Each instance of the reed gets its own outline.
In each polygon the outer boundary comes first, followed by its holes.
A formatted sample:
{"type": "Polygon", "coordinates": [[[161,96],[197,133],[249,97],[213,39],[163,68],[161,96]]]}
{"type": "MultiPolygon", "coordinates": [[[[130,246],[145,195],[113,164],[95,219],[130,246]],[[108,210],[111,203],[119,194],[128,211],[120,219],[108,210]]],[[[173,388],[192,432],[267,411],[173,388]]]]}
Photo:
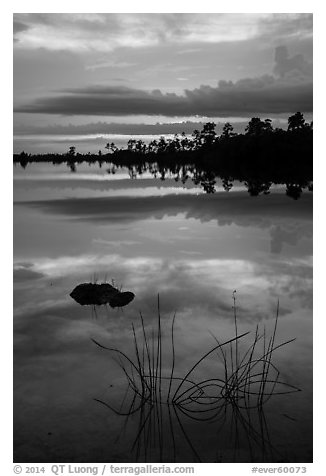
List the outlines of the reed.
{"type": "Polygon", "coordinates": [[[125,396],[119,410],[101,399],[94,399],[119,415],[128,417],[137,413],[139,417],[138,431],[132,446],[139,459],[141,448],[145,448],[145,460],[153,448],[159,448],[159,459],[163,462],[166,435],[164,419],[166,413],[174,457],[176,452],[175,433],[175,425],[178,425],[194,455],[195,461],[201,461],[182,423],[182,416],[197,421],[217,422],[219,428],[224,426],[227,412],[231,412],[231,422],[234,422],[235,446],[236,448],[239,429],[238,425],[245,429],[250,447],[253,442],[259,441],[263,446],[270,445],[263,415],[263,407],[272,396],[294,393],[301,389],[281,380],[279,370],[273,362],[273,357],[276,351],[291,343],[294,339],[276,344],[276,338],[279,315],[279,302],[277,305],[275,323],[269,338],[265,328],[261,332],[257,324],[251,342],[246,344],[250,332],[239,333],[236,300],[234,291],[233,302],[234,338],[223,341],[219,340],[217,336],[211,333],[215,344],[193,363],[189,370],[180,375],[176,375],[177,359],[175,332],[176,313],[173,315],[170,331],[170,349],[163,348],[162,324],[159,295],[157,302],[157,320],[156,329],[146,329],[143,316],[140,311],[140,331],[137,336],[134,323],[132,327],[133,356],[116,348],[105,346],[94,339],[91,340],[98,346],[116,356],[118,364],[126,377],[127,387],[125,396]],[[217,360],[216,375],[212,378],[196,377],[196,371],[200,365],[213,358],[217,360]],[[252,423],[252,410],[258,411],[261,431],[257,432],[252,423]],[[163,356],[167,355],[168,349],[172,360],[166,363],[163,356]],[[131,392],[131,400],[127,403],[126,395],[131,392]]]}

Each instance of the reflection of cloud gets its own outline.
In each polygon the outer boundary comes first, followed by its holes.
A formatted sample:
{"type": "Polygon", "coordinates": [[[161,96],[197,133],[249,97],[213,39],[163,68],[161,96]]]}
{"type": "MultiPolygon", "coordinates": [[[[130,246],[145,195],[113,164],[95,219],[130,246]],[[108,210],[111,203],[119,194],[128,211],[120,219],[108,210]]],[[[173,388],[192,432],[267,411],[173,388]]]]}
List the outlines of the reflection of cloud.
{"type": "Polygon", "coordinates": [[[310,224],[302,223],[295,223],[287,222],[280,225],[273,226],[270,231],[271,235],[271,253],[280,253],[284,244],[288,244],[294,246],[303,238],[312,238],[312,228],[310,224]]]}
{"type": "MultiPolygon", "coordinates": [[[[46,178],[42,180],[36,178],[28,179],[29,188],[28,192],[37,197],[40,189],[47,189],[47,194],[51,193],[53,199],[53,194],[59,198],[64,194],[66,198],[70,195],[76,198],[80,196],[81,198],[85,197],[85,189],[88,193],[88,198],[91,194],[110,196],[120,196],[124,197],[129,196],[158,196],[176,194],[195,194],[204,193],[200,187],[195,185],[189,180],[186,184],[182,186],[173,179],[168,178],[163,181],[159,179],[154,179],[141,178],[133,179],[121,177],[119,180],[110,180],[110,175],[105,176],[107,180],[100,180],[91,176],[88,178],[84,176],[79,177],[80,174],[70,174],[74,177],[65,176],[64,178],[60,176],[57,180],[54,179],[50,180],[46,178]]],[[[27,181],[19,178],[16,182],[18,187],[24,191],[26,197],[26,189],[24,185],[27,181]]]]}
{"type": "Polygon", "coordinates": [[[180,250],[180,253],[187,255],[193,256],[198,255],[199,255],[199,256],[203,254],[202,252],[198,251],[184,250],[180,250]]]}
{"type": "Polygon", "coordinates": [[[17,37],[18,34],[19,36],[19,33],[28,31],[30,27],[30,26],[20,21],[14,21],[13,24],[13,28],[14,42],[18,42],[19,41],[17,37]]]}
{"type": "Polygon", "coordinates": [[[55,281],[56,285],[46,289],[36,285],[32,293],[29,287],[19,289],[22,306],[15,313],[15,335],[19,349],[17,353],[31,355],[32,349],[46,355],[58,352],[79,352],[79,341],[96,335],[103,325],[108,331],[107,338],[119,339],[130,323],[136,319],[140,309],[149,322],[156,319],[157,295],[160,295],[162,317],[167,318],[176,312],[181,320],[213,323],[219,320],[232,323],[232,292],[236,287],[240,322],[245,323],[275,316],[276,302],[279,297],[282,305],[280,315],[288,314],[304,307],[310,308],[312,280],[311,262],[300,260],[278,261],[272,260],[264,263],[241,260],[211,259],[191,259],[173,261],[155,258],[124,258],[119,255],[84,255],[76,257],[48,258],[34,260],[34,269],[40,273],[46,272],[54,280],[59,276],[66,276],[63,281],[55,281]],[[101,278],[109,268],[111,277],[116,277],[116,285],[123,284],[123,290],[131,290],[136,296],[134,301],[125,309],[123,314],[111,309],[98,308],[99,321],[91,321],[91,308],[79,306],[68,295],[74,286],[83,281],[86,268],[90,273],[93,268],[101,278]]]}
{"type": "Polygon", "coordinates": [[[193,195],[189,194],[179,195],[167,195],[160,197],[107,197],[85,198],[80,199],[72,198],[61,200],[48,200],[28,202],[16,202],[26,206],[31,206],[47,212],[71,216],[74,220],[80,220],[95,223],[118,223],[131,222],[150,218],[161,219],[165,216],[175,216],[183,212],[187,218],[194,218],[203,223],[212,220],[216,220],[219,226],[234,224],[243,227],[255,227],[267,229],[271,228],[271,252],[276,253],[281,252],[283,244],[297,244],[302,237],[310,238],[312,234],[312,194],[304,194],[298,202],[289,199],[283,195],[278,193],[252,198],[245,192],[222,192],[211,195],[193,195]]]}
{"type": "Polygon", "coordinates": [[[94,239],[93,242],[99,244],[104,245],[110,247],[117,248],[125,246],[131,246],[141,244],[141,242],[139,241],[126,240],[114,241],[99,239],[94,239]]]}
{"type": "MultiPolygon", "coordinates": [[[[123,290],[133,291],[137,297],[124,312],[135,316],[139,309],[150,312],[150,304],[159,292],[164,305],[164,311],[170,313],[176,311],[183,313],[188,312],[213,316],[228,317],[231,306],[231,295],[234,288],[238,289],[243,304],[242,315],[245,319],[252,319],[266,315],[275,304],[278,297],[282,299],[283,311],[304,298],[307,304],[312,287],[311,262],[295,259],[287,261],[271,259],[267,262],[227,259],[202,259],[188,257],[184,260],[172,260],[148,257],[126,258],[118,254],[67,256],[54,259],[45,258],[36,260],[34,264],[35,271],[46,274],[54,280],[60,276],[71,276],[58,300],[64,308],[69,300],[68,293],[78,284],[85,281],[85,268],[88,274],[96,274],[100,280],[106,276],[109,281],[114,277],[116,286],[123,285],[123,290]],[[266,293],[273,297],[270,303],[266,303],[266,293]],[[254,294],[256,302],[253,310],[252,299],[254,294]],[[62,295],[66,296],[66,301],[62,300],[62,295]]],[[[30,310],[38,308],[40,312],[48,310],[53,304],[53,289],[42,293],[44,303],[32,304],[30,310]],[[48,300],[52,292],[52,301],[48,300]]],[[[39,295],[36,290],[36,300],[39,295]]]]}
{"type": "Polygon", "coordinates": [[[108,221],[130,221],[139,220],[150,217],[161,218],[165,215],[173,216],[179,213],[185,213],[187,218],[196,218],[203,222],[215,219],[221,220],[225,223],[241,222],[241,216],[244,224],[263,223],[267,216],[272,219],[278,216],[289,217],[311,218],[312,204],[312,194],[306,194],[297,202],[290,200],[282,194],[277,194],[252,198],[245,192],[222,192],[217,194],[188,195],[180,196],[171,194],[163,197],[100,197],[79,199],[71,198],[59,200],[45,200],[25,202],[15,202],[24,205],[42,209],[45,211],[71,216],[77,219],[102,223],[108,221]]]}
{"type": "Polygon", "coordinates": [[[257,273],[261,273],[269,283],[270,291],[271,295],[277,298],[285,296],[295,302],[299,303],[299,307],[312,309],[312,288],[313,284],[312,265],[312,256],[306,259],[278,260],[273,260],[273,266],[270,266],[270,263],[266,264],[261,264],[259,268],[257,268],[257,273]]]}
{"type": "Polygon", "coordinates": [[[31,268],[34,266],[30,263],[18,263],[14,266],[13,273],[13,278],[14,282],[28,281],[31,280],[42,278],[44,276],[43,273],[38,272],[31,268]]]}
{"type": "MultiPolygon", "coordinates": [[[[27,449],[39,442],[43,434],[52,431],[61,459],[63,448],[70,448],[72,437],[80,449],[89,448],[89,442],[83,442],[72,432],[92,434],[95,438],[94,453],[100,448],[102,454],[107,454],[103,445],[103,436],[108,427],[113,435],[117,434],[113,415],[109,414],[106,420],[102,409],[90,403],[112,384],[117,388],[117,399],[121,397],[121,372],[109,353],[97,348],[91,341],[91,336],[102,343],[133,353],[131,323],[135,321],[136,333],[139,325],[139,309],[149,330],[157,318],[157,294],[160,293],[163,339],[168,339],[172,314],[177,311],[175,333],[178,370],[188,369],[215,343],[209,331],[221,339],[234,336],[232,301],[232,291],[236,286],[239,328],[251,331],[250,340],[254,334],[255,322],[267,318],[266,327],[269,331],[275,315],[277,296],[281,301],[278,343],[294,337],[301,337],[294,345],[280,352],[280,357],[292,379],[298,379],[305,374],[310,358],[307,348],[310,342],[308,311],[303,310],[300,299],[303,291],[310,292],[308,285],[312,266],[309,260],[276,260],[273,256],[269,262],[223,259],[177,260],[143,257],[125,259],[124,255],[88,255],[35,259],[32,268],[36,273],[44,274],[53,280],[54,286],[44,288],[44,280],[34,281],[32,290],[26,283],[19,283],[20,302],[24,305],[14,317],[15,387],[15,415],[16,435],[20,435],[28,425],[28,435],[23,435],[24,443],[21,453],[31,454],[27,449]],[[117,277],[117,284],[122,283],[136,294],[135,300],[122,313],[115,310],[98,309],[98,320],[92,319],[91,308],[80,306],[67,296],[74,286],[85,279],[85,269],[90,274],[96,271],[101,279],[109,269],[110,277],[117,277]]],[[[107,401],[113,401],[111,392],[107,401]]],[[[41,456],[50,458],[46,452],[41,456]]],[[[37,455],[41,451],[37,446],[37,455]]]]}

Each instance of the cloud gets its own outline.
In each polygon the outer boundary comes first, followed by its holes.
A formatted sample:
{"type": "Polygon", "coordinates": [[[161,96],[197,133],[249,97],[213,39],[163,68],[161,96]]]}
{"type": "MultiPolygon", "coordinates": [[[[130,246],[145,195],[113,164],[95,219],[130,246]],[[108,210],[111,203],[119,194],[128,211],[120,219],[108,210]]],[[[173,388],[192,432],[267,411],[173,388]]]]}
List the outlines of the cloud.
{"type": "MultiPolygon", "coordinates": [[[[24,42],[24,48],[35,48],[42,44],[46,48],[52,50],[63,48],[75,51],[92,49],[96,51],[111,51],[117,48],[128,46],[136,47],[153,46],[168,41],[177,41],[183,43],[193,39],[194,37],[199,38],[203,41],[210,41],[226,33],[225,20],[222,15],[214,15],[209,18],[205,15],[187,14],[72,14],[46,14],[19,14],[15,17],[33,26],[33,35],[25,35],[24,42]]],[[[229,18],[228,32],[229,38],[239,38],[239,29],[237,17],[229,18]]],[[[248,33],[248,24],[256,21],[256,17],[248,18],[246,23],[243,17],[241,36],[248,33]]]]}
{"type": "Polygon", "coordinates": [[[17,42],[15,52],[15,90],[22,94],[15,94],[15,111],[25,113],[46,113],[67,116],[122,116],[143,115],[167,117],[197,115],[212,117],[238,116],[245,117],[255,114],[287,114],[300,110],[307,112],[312,111],[312,84],[311,65],[301,53],[311,55],[312,16],[303,14],[211,14],[34,14],[15,14],[17,42]],[[274,75],[260,75],[264,66],[267,72],[273,71],[272,49],[278,46],[274,75]],[[112,86],[113,76],[135,86],[126,88],[112,86]],[[285,47],[279,45],[288,45],[291,55],[280,54],[285,47]],[[62,56],[67,57],[69,64],[58,63],[62,56]],[[247,71],[248,78],[239,79],[242,71],[247,71]],[[176,94],[167,93],[172,87],[176,88],[176,94]],[[65,87],[73,83],[73,90],[65,87]],[[217,81],[224,78],[231,81],[217,81]],[[182,85],[188,88],[182,92],[182,85]],[[152,90],[155,85],[160,89],[152,90]]]}
{"type": "MultiPolygon", "coordinates": [[[[279,40],[285,45],[287,41],[285,26],[289,27],[290,46],[293,42],[295,30],[297,42],[302,37],[307,42],[307,35],[311,30],[310,17],[295,15],[233,15],[221,14],[209,16],[202,14],[169,14],[125,15],[23,14],[15,20],[30,26],[30,31],[22,31],[20,44],[24,41],[24,47],[46,52],[51,51],[69,52],[81,61],[86,60],[85,71],[78,71],[78,79],[87,73],[89,86],[78,87],[59,89],[52,94],[44,92],[42,96],[25,103],[21,102],[14,108],[17,113],[53,114],[65,116],[132,116],[137,115],[177,117],[199,116],[214,117],[238,116],[245,117],[255,114],[286,114],[298,111],[312,112],[312,64],[301,54],[289,56],[286,46],[276,46],[274,75],[269,74],[232,81],[218,81],[222,71],[234,80],[234,74],[227,69],[231,61],[255,75],[259,70],[249,54],[243,58],[234,57],[234,52],[251,43],[251,50],[261,55],[257,46],[260,36],[265,35],[264,49],[271,46],[274,31],[280,31],[279,40]],[[158,84],[161,88],[169,73],[177,84],[188,81],[189,88],[177,94],[160,90],[108,84],[108,75],[101,77],[101,69],[116,71],[117,67],[126,80],[139,79],[140,71],[146,76],[140,84],[158,84]],[[216,78],[217,85],[206,85],[197,78],[216,78]],[[181,58],[183,52],[192,51],[187,60],[181,58]],[[268,34],[260,28],[263,23],[267,25],[268,34]],[[94,85],[94,75],[97,71],[98,85],[94,85]],[[142,49],[134,50],[138,45],[142,49]],[[111,50],[103,52],[102,48],[111,50]]],[[[70,72],[70,67],[64,67],[63,71],[70,72]]],[[[213,79],[204,79],[212,84],[213,79]]]]}
{"type": "Polygon", "coordinates": [[[312,79],[313,71],[313,67],[312,63],[307,61],[302,54],[298,54],[292,57],[289,57],[287,47],[283,45],[276,48],[275,53],[275,63],[274,72],[282,78],[289,77],[294,78],[298,81],[307,78],[312,79]]]}
{"type": "Polygon", "coordinates": [[[280,14],[272,14],[262,18],[259,24],[259,35],[263,41],[265,39],[269,40],[274,37],[277,41],[296,42],[306,39],[311,39],[313,34],[313,15],[309,13],[286,14],[282,13],[280,14]]]}
{"type": "MultiPolygon", "coordinates": [[[[144,135],[175,134],[183,132],[190,134],[196,129],[202,130],[204,124],[203,120],[198,122],[190,121],[148,124],[143,123],[137,124],[129,123],[113,123],[99,121],[94,123],[88,123],[80,125],[66,124],[68,125],[58,124],[48,125],[26,124],[20,123],[14,125],[15,139],[20,140],[33,138],[29,135],[39,135],[34,139],[41,140],[41,135],[44,141],[49,140],[55,141],[55,135],[62,136],[70,136],[75,135],[74,140],[78,140],[78,135],[81,135],[80,140],[87,135],[89,139],[92,134],[101,135],[106,134],[110,135],[118,134],[130,136],[131,135],[144,135]]],[[[248,125],[248,121],[236,119],[233,124],[235,132],[244,132],[246,126],[248,125]]],[[[287,128],[287,118],[282,120],[277,119],[273,120],[273,127],[287,128]]],[[[221,122],[217,122],[216,131],[219,135],[222,131],[225,121],[221,122]]],[[[66,141],[74,138],[66,137],[66,141]]]]}
{"type": "Polygon", "coordinates": [[[141,48],[148,46],[152,47],[165,43],[178,43],[184,51],[192,50],[194,42],[207,43],[215,43],[238,42],[258,38],[273,38],[291,39],[294,35],[297,40],[312,32],[312,14],[281,14],[277,15],[261,13],[250,14],[200,13],[120,14],[90,13],[84,14],[44,13],[14,14],[15,21],[26,24],[32,29],[29,33],[25,31],[18,46],[33,50],[41,46],[49,50],[92,51],[108,52],[123,47],[141,48]]]}
{"type": "MultiPolygon", "coordinates": [[[[148,142],[151,140],[157,139],[164,134],[167,139],[171,135],[183,133],[190,134],[196,129],[201,130],[207,120],[198,122],[192,121],[173,122],[169,123],[142,124],[126,124],[103,122],[88,123],[81,125],[64,124],[44,125],[37,125],[34,121],[30,124],[25,124],[21,123],[14,125],[14,153],[19,153],[23,150],[29,153],[44,153],[44,151],[58,153],[63,153],[67,151],[72,144],[76,145],[78,152],[85,153],[92,151],[97,153],[99,149],[103,150],[107,142],[114,142],[118,148],[126,148],[128,140],[133,137],[148,142]]],[[[244,117],[242,121],[237,118],[230,117],[223,119],[213,117],[216,124],[216,133],[221,135],[226,119],[233,124],[234,132],[243,134],[248,123],[249,119],[244,117]]],[[[274,128],[287,128],[287,120],[288,114],[281,118],[272,120],[274,128]]],[[[309,123],[312,119],[312,114],[306,113],[305,118],[309,123]]],[[[270,118],[274,116],[268,115],[270,118]]]]}
{"type": "Polygon", "coordinates": [[[286,113],[298,111],[307,112],[312,111],[312,82],[298,82],[277,80],[272,76],[266,76],[258,78],[249,78],[233,82],[220,81],[217,87],[203,85],[192,90],[185,89],[183,96],[172,93],[163,94],[159,89],[148,91],[121,86],[93,86],[66,90],[56,96],[40,98],[29,104],[17,106],[14,112],[33,113],[40,113],[66,115],[122,116],[129,115],[155,115],[176,116],[199,115],[208,117],[238,115],[247,116],[251,114],[286,113]]]}

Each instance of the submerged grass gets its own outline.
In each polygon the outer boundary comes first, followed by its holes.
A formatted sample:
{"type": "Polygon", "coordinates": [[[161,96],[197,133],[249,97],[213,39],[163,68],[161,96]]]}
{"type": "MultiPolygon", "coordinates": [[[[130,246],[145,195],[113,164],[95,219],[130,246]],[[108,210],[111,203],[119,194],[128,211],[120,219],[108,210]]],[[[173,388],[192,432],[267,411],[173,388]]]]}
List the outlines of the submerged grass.
{"type": "Polygon", "coordinates": [[[297,392],[301,389],[280,380],[280,372],[272,361],[275,351],[294,341],[293,339],[277,344],[275,343],[279,314],[279,302],[277,306],[274,326],[270,337],[267,336],[265,325],[262,333],[256,325],[253,341],[244,348],[244,339],[250,332],[239,334],[235,290],[233,296],[234,337],[222,342],[211,332],[215,345],[202,355],[185,374],[176,377],[175,313],[172,319],[171,330],[171,361],[167,367],[163,361],[163,345],[160,300],[158,295],[157,310],[157,329],[146,330],[142,313],[140,312],[141,334],[137,337],[134,325],[132,323],[132,337],[135,354],[131,357],[119,349],[105,346],[93,339],[96,345],[114,354],[126,378],[127,388],[125,396],[119,409],[100,399],[94,399],[119,415],[129,417],[134,414],[139,414],[139,422],[137,434],[132,447],[136,452],[138,461],[143,448],[143,459],[146,461],[153,448],[158,448],[160,461],[164,460],[166,429],[166,418],[169,430],[168,445],[173,447],[173,461],[176,457],[175,423],[179,426],[196,460],[202,461],[182,422],[182,417],[187,417],[195,421],[218,422],[218,433],[222,430],[227,418],[227,414],[231,412],[231,428],[234,433],[234,451],[237,452],[240,428],[245,432],[250,453],[254,444],[265,451],[267,447],[273,451],[263,410],[264,405],[272,396],[297,392]],[[203,363],[215,356],[220,363],[213,378],[198,378],[195,371],[203,363]],[[258,415],[258,431],[253,423],[253,419],[258,415]],[[127,401],[127,395],[131,391],[131,400],[127,401]],[[166,368],[171,369],[167,372],[162,371],[166,368]]]}

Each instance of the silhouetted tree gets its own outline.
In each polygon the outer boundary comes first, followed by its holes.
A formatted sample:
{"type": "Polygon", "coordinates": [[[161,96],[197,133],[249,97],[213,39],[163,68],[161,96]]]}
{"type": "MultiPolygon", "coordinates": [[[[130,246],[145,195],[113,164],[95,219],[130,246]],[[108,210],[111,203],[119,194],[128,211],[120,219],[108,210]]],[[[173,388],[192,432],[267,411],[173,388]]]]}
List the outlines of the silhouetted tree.
{"type": "Polygon", "coordinates": [[[227,139],[235,135],[235,133],[233,131],[234,129],[231,123],[228,122],[224,124],[223,130],[220,138],[227,139]]]}
{"type": "Polygon", "coordinates": [[[183,150],[189,150],[190,147],[191,149],[191,145],[189,140],[185,133],[186,132],[182,132],[181,136],[181,140],[180,142],[182,151],[183,150]]]}
{"type": "Polygon", "coordinates": [[[214,122],[207,122],[201,131],[195,130],[190,138],[184,133],[175,135],[173,139],[168,139],[163,136],[158,140],[153,140],[147,145],[141,140],[130,139],[126,148],[118,149],[113,142],[105,146],[109,153],[102,155],[101,151],[96,154],[77,154],[73,145],[65,154],[40,154],[31,156],[24,152],[14,155],[14,162],[26,167],[28,162],[51,162],[55,164],[66,162],[72,171],[76,171],[76,164],[86,161],[91,165],[98,161],[100,167],[103,162],[114,164],[107,171],[114,174],[119,167],[127,167],[132,178],[147,170],[155,177],[160,177],[163,181],[168,173],[177,181],[184,183],[190,178],[208,193],[214,193],[216,178],[221,177],[224,190],[230,190],[235,179],[245,183],[251,196],[269,192],[270,183],[286,184],[286,194],[296,200],[304,189],[312,190],[313,167],[312,162],[313,124],[306,123],[302,113],[298,112],[288,118],[288,130],[273,128],[271,119],[251,118],[244,134],[234,134],[232,125],[228,121],[224,126],[221,136],[217,140],[214,122]]]}
{"type": "Polygon", "coordinates": [[[199,131],[200,130],[195,129],[192,134],[194,146],[194,148],[196,148],[200,147],[201,143],[201,135],[199,131]]]}
{"type": "Polygon", "coordinates": [[[154,140],[150,142],[148,146],[148,151],[149,153],[154,152],[154,153],[158,151],[157,150],[158,144],[156,140],[154,140]]]}
{"type": "Polygon", "coordinates": [[[272,121],[269,119],[265,119],[267,120],[263,121],[259,118],[254,117],[249,121],[248,125],[245,130],[246,131],[248,135],[257,136],[267,132],[272,132],[273,128],[272,125],[272,121]]]}
{"type": "Polygon", "coordinates": [[[157,151],[160,152],[165,152],[167,145],[167,144],[166,140],[164,136],[161,136],[160,139],[157,144],[157,151]]]}
{"type": "Polygon", "coordinates": [[[72,146],[70,148],[69,146],[68,156],[70,157],[74,157],[76,153],[76,147],[72,146]]]}
{"type": "Polygon", "coordinates": [[[288,118],[288,131],[290,131],[304,128],[306,124],[305,121],[303,114],[300,112],[298,112],[288,118]]]}
{"type": "Polygon", "coordinates": [[[211,146],[214,141],[216,137],[216,133],[215,130],[216,124],[213,122],[209,122],[205,124],[200,134],[200,136],[201,144],[207,147],[211,146]]]}
{"type": "Polygon", "coordinates": [[[146,153],[146,147],[147,149],[145,142],[141,140],[137,140],[135,146],[136,152],[142,153],[146,153]]]}
{"type": "Polygon", "coordinates": [[[111,151],[113,153],[117,151],[118,149],[116,145],[112,142],[113,143],[107,143],[105,147],[108,151],[109,152],[111,151]]]}
{"type": "Polygon", "coordinates": [[[179,138],[179,134],[175,134],[173,141],[172,140],[173,146],[173,150],[175,151],[179,151],[181,147],[181,142],[179,138]]]}

